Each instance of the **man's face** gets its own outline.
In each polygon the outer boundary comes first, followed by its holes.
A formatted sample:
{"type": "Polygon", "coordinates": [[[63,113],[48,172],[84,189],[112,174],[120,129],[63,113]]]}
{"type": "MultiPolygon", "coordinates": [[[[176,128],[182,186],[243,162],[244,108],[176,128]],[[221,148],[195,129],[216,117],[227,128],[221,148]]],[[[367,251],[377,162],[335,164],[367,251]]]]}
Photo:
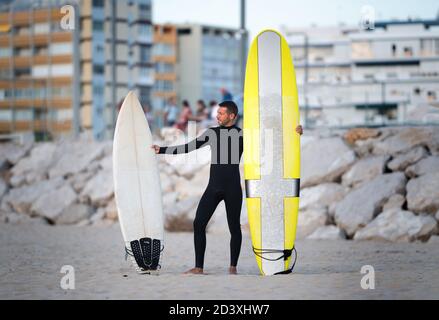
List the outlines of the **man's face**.
{"type": "Polygon", "coordinates": [[[226,107],[219,107],[218,109],[217,116],[217,120],[219,125],[221,125],[225,126],[230,125],[233,121],[235,117],[236,116],[232,113],[229,114],[226,107]]]}

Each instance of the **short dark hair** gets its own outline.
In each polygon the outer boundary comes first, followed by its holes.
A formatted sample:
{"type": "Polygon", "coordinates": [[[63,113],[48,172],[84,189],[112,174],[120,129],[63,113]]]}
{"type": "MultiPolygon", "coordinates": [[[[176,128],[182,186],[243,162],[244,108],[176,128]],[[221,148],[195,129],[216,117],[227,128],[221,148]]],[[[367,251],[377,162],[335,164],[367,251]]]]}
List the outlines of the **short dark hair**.
{"type": "Polygon", "coordinates": [[[236,104],[232,101],[224,101],[219,104],[220,107],[224,107],[227,108],[227,111],[229,114],[232,113],[236,116],[235,117],[238,115],[238,108],[236,104]]]}

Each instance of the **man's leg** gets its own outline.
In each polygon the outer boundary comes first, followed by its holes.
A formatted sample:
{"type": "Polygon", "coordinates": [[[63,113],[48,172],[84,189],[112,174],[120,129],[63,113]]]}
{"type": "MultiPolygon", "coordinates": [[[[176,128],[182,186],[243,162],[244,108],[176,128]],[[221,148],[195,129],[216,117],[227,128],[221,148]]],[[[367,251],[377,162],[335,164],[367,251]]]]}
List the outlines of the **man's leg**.
{"type": "Polygon", "coordinates": [[[227,215],[227,219],[229,228],[231,234],[230,249],[231,254],[230,269],[230,273],[236,273],[236,268],[240,252],[242,240],[242,235],[241,230],[240,219],[242,203],[242,192],[241,188],[233,190],[235,191],[228,190],[225,199],[225,203],[227,215]]]}
{"type": "Polygon", "coordinates": [[[204,265],[204,258],[206,246],[206,233],[205,233],[207,225],[215,210],[218,204],[222,199],[221,195],[212,188],[208,187],[205,191],[199,203],[193,225],[194,229],[195,262],[195,268],[202,269],[204,265]]]}

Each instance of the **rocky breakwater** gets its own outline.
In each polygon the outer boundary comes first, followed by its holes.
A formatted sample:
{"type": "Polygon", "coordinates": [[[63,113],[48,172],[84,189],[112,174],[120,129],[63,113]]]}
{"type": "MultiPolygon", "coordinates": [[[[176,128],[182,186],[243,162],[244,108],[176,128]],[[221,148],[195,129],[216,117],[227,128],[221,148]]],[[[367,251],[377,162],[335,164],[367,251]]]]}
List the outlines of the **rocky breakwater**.
{"type": "MultiPolygon", "coordinates": [[[[297,233],[298,238],[404,241],[434,241],[438,239],[439,201],[439,127],[418,127],[400,128],[394,127],[375,129],[355,129],[337,133],[307,132],[302,141],[302,171],[299,222],[297,233]]],[[[85,136],[78,140],[66,139],[48,143],[37,143],[20,146],[12,144],[0,144],[0,220],[4,223],[38,223],[106,226],[117,222],[117,211],[114,199],[112,172],[112,142],[95,142],[85,136]]],[[[186,155],[158,155],[158,159],[163,195],[166,229],[172,231],[191,231],[193,219],[198,202],[208,182],[209,174],[210,153],[207,147],[186,155]]],[[[224,204],[221,202],[208,228],[212,232],[227,232],[224,204]]],[[[185,143],[185,137],[170,129],[162,131],[162,136],[154,142],[160,145],[185,143]]],[[[248,229],[246,209],[243,202],[242,220],[243,229],[248,229]]]]}

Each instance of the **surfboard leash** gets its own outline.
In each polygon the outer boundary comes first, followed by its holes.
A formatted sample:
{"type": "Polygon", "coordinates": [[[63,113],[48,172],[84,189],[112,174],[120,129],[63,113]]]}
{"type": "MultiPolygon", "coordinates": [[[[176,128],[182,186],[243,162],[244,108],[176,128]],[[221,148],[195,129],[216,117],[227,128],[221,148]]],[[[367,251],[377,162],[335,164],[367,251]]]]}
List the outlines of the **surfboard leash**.
{"type": "Polygon", "coordinates": [[[275,275],[282,274],[287,274],[291,273],[296,263],[298,254],[296,249],[295,246],[291,249],[280,250],[276,249],[263,249],[252,247],[253,249],[254,254],[262,259],[269,261],[277,261],[283,258],[285,261],[291,256],[293,251],[294,251],[295,255],[294,261],[291,268],[288,269],[280,272],[275,273],[275,275]],[[264,254],[270,254],[272,253],[281,253],[282,255],[277,258],[272,258],[272,259],[265,257],[261,256],[264,254]]]}

